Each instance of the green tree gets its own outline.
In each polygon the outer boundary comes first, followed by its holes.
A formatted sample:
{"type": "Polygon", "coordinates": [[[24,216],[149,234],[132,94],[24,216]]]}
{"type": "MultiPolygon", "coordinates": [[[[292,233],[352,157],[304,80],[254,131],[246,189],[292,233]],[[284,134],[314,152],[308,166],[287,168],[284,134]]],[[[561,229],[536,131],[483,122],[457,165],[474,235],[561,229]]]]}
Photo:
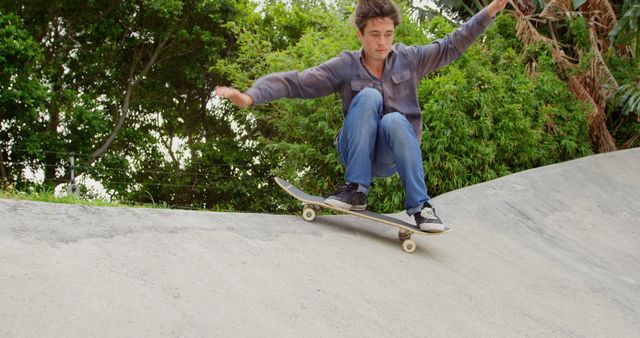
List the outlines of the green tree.
{"type": "MultiPolygon", "coordinates": [[[[68,181],[68,153],[76,152],[79,172],[93,172],[118,197],[140,200],[156,194],[155,201],[166,203],[191,200],[195,189],[214,191],[223,178],[211,181],[190,177],[215,166],[193,168],[192,175],[184,175],[185,170],[192,165],[184,161],[205,164],[198,156],[207,157],[220,143],[227,147],[236,136],[227,119],[215,113],[209,102],[215,84],[222,82],[220,75],[209,70],[210,64],[233,53],[235,48],[235,38],[229,26],[254,17],[254,5],[246,1],[225,1],[142,1],[113,3],[106,1],[78,2],[74,1],[2,3],[1,9],[19,19],[9,23],[12,29],[20,28],[42,57],[28,59],[33,69],[30,79],[43,86],[43,92],[31,110],[39,118],[17,113],[28,125],[13,133],[3,133],[3,150],[13,163],[27,158],[35,168],[45,168],[46,185],[68,181]],[[172,152],[172,143],[178,141],[184,144],[180,151],[185,154],[191,152],[193,157],[181,159],[172,152]],[[177,187],[182,188],[182,192],[166,192],[177,187]],[[169,158],[163,156],[168,150],[169,158]]],[[[3,111],[9,109],[17,100],[3,94],[3,111]]],[[[233,148],[217,148],[217,152],[235,152],[233,148]]],[[[5,117],[3,123],[11,126],[11,117],[5,117]]],[[[12,179],[18,179],[22,172],[18,169],[12,179]]],[[[10,59],[12,67],[22,67],[10,59]]]]}
{"type": "Polygon", "coordinates": [[[48,95],[45,85],[39,81],[40,76],[38,65],[43,59],[43,54],[39,45],[29,34],[20,17],[0,11],[0,176],[5,179],[23,185],[22,172],[28,165],[37,163],[43,159],[43,154],[39,150],[42,144],[48,142],[47,128],[42,116],[43,107],[42,102],[46,100],[48,95]],[[23,148],[19,151],[10,151],[10,148],[23,148]]]}

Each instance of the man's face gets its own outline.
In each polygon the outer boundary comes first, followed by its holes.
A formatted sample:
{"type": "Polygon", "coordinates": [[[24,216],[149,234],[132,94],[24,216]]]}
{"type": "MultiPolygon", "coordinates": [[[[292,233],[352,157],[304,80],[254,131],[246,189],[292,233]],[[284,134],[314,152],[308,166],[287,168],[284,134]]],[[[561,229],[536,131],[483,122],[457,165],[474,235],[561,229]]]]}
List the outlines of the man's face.
{"type": "Polygon", "coordinates": [[[392,19],[386,17],[384,18],[372,18],[367,21],[363,31],[358,30],[358,37],[362,45],[366,58],[370,59],[370,61],[380,61],[384,62],[390,51],[391,46],[393,42],[394,32],[395,28],[392,19]]]}

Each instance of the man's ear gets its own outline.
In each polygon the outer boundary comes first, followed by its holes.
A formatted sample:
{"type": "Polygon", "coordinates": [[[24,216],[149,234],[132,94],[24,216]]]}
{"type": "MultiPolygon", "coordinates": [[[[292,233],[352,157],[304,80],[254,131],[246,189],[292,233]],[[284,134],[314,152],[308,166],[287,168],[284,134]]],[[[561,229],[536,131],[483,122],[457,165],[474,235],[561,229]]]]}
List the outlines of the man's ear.
{"type": "Polygon", "coordinates": [[[363,34],[361,30],[359,28],[357,33],[358,37],[358,38],[361,44],[363,41],[363,34]]]}

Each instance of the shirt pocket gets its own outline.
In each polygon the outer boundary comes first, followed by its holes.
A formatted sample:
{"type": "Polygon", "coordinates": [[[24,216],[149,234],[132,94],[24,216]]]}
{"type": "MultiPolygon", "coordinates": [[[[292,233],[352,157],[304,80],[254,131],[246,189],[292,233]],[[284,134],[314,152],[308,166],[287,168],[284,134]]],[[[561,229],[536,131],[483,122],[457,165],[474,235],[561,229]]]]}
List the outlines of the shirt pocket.
{"type": "Polygon", "coordinates": [[[375,88],[375,84],[374,81],[357,79],[355,80],[351,80],[351,89],[358,92],[361,91],[366,88],[375,88]]]}
{"type": "Polygon", "coordinates": [[[391,75],[392,81],[396,84],[400,84],[404,82],[405,82],[411,78],[411,74],[410,71],[406,71],[397,73],[391,75]]]}
{"type": "Polygon", "coordinates": [[[415,87],[412,81],[410,81],[411,77],[411,71],[401,71],[403,72],[398,72],[391,75],[391,82],[392,82],[390,90],[387,91],[387,97],[393,100],[398,99],[408,98],[411,94],[415,87]]]}

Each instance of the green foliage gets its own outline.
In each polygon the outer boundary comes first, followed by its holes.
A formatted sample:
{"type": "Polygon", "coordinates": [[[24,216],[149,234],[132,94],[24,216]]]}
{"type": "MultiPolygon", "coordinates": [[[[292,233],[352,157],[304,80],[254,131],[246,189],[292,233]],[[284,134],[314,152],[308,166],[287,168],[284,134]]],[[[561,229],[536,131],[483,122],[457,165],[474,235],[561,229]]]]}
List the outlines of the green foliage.
{"type": "Polygon", "coordinates": [[[620,86],[618,90],[615,94],[608,98],[607,113],[607,117],[608,123],[611,127],[612,134],[616,140],[623,148],[640,146],[640,75],[637,71],[640,67],[640,60],[636,58],[626,57],[612,56],[607,59],[615,78],[619,81],[620,86]]]}
{"type": "MultiPolygon", "coordinates": [[[[633,24],[629,17],[625,19],[620,20],[612,32],[612,39],[616,46],[609,49],[605,57],[610,70],[620,86],[616,93],[607,98],[607,122],[613,135],[617,142],[623,148],[640,146],[640,101],[640,89],[638,84],[640,83],[640,59],[636,50],[633,54],[620,54],[615,52],[623,49],[621,44],[628,43],[633,47],[634,39],[619,39],[624,35],[630,34],[631,27],[623,28],[628,24],[633,24]]],[[[626,6],[622,8],[621,14],[629,11],[634,7],[633,1],[624,2],[626,6]]],[[[636,32],[635,37],[640,35],[636,32]]],[[[637,6],[639,1],[635,0],[637,6]]]]}
{"type": "Polygon", "coordinates": [[[566,40],[571,42],[581,50],[588,50],[590,45],[590,35],[589,28],[583,16],[579,16],[568,19],[568,25],[566,33],[566,40]]]}
{"type": "Polygon", "coordinates": [[[431,34],[437,39],[445,37],[449,33],[455,29],[455,27],[449,21],[442,17],[436,17],[425,24],[426,26],[426,31],[431,34]]]}
{"type": "Polygon", "coordinates": [[[406,3],[410,6],[410,10],[415,18],[422,22],[426,19],[432,19],[443,14],[443,13],[456,20],[463,21],[469,18],[484,8],[485,4],[480,0],[434,0],[433,3],[439,8],[438,12],[426,6],[419,7],[421,3],[420,1],[404,0],[400,0],[401,3],[406,3]]]}
{"type": "MultiPolygon", "coordinates": [[[[457,61],[423,81],[419,89],[420,98],[423,105],[425,129],[422,142],[428,185],[434,195],[473,184],[489,180],[514,172],[579,157],[590,153],[586,112],[571,95],[563,81],[558,78],[552,63],[537,65],[534,78],[530,77],[525,67],[527,55],[522,56],[522,46],[505,40],[512,37],[513,17],[499,16],[496,25],[490,28],[485,46],[475,44],[457,61]]],[[[545,54],[544,48],[539,47],[527,53],[545,54]]],[[[547,54],[545,58],[552,61],[551,56],[547,54]]]]}
{"type": "Polygon", "coordinates": [[[626,115],[634,114],[640,119],[640,83],[629,83],[621,86],[616,94],[616,100],[623,114],[626,115]]]}
{"type": "MultiPolygon", "coordinates": [[[[240,0],[202,1],[83,2],[54,1],[48,8],[35,0],[16,5],[4,2],[0,9],[10,14],[0,16],[0,61],[2,126],[0,134],[7,177],[13,184],[22,178],[23,163],[49,170],[46,177],[57,183],[68,179],[68,153],[76,152],[76,174],[87,173],[102,182],[115,199],[135,203],[221,210],[284,212],[298,209],[298,204],[277,188],[271,177],[281,175],[315,194],[326,194],[342,181],[343,169],[332,143],[343,119],[338,95],[312,100],[281,100],[243,110],[210,99],[215,85],[231,85],[245,91],[260,76],[277,71],[302,70],[320,64],[343,51],[360,49],[355,29],[347,20],[353,5],[350,1],[266,1],[257,12],[255,3],[240,0]],[[122,114],[124,94],[131,83],[135,84],[127,117],[112,146],[95,162],[90,155],[107,138],[122,114]],[[141,72],[157,50],[159,57],[144,77],[141,72]]],[[[516,38],[514,18],[499,16],[495,25],[459,60],[421,82],[419,92],[424,114],[425,131],[422,144],[431,196],[533,167],[589,154],[586,110],[579,106],[555,74],[555,64],[544,46],[531,46],[525,50],[516,38]]],[[[425,44],[455,29],[451,22],[440,17],[418,25],[406,17],[396,31],[396,41],[408,44],[425,44]]],[[[371,209],[384,212],[402,210],[404,195],[398,176],[377,180],[369,198],[371,209]]]]}
{"type": "Polygon", "coordinates": [[[25,200],[51,203],[70,204],[88,206],[113,207],[129,207],[152,208],[166,208],[166,205],[148,204],[136,204],[124,202],[119,202],[107,201],[99,199],[89,199],[78,197],[74,195],[68,195],[56,196],[52,190],[45,186],[32,187],[28,189],[17,189],[15,183],[9,183],[5,180],[0,180],[0,199],[25,200]]]}
{"type": "Polygon", "coordinates": [[[613,43],[619,45],[629,44],[631,47],[635,58],[640,58],[640,4],[637,0],[635,4],[629,7],[611,32],[610,36],[613,43]]]}
{"type": "MultiPolygon", "coordinates": [[[[242,121],[248,138],[256,142],[273,164],[273,174],[290,178],[311,192],[321,194],[333,188],[340,174],[341,166],[331,142],[343,122],[338,96],[330,96],[325,98],[304,101],[284,99],[250,109],[229,111],[235,120],[242,121]]],[[[351,50],[359,47],[353,28],[335,9],[329,9],[323,4],[301,2],[290,4],[293,15],[289,16],[278,6],[265,6],[263,15],[268,18],[266,25],[282,20],[279,16],[285,15],[291,19],[289,26],[298,29],[285,31],[287,38],[281,38],[277,44],[273,43],[272,30],[260,25],[246,29],[238,29],[239,52],[234,60],[219,61],[215,68],[228,76],[232,85],[241,89],[247,89],[255,79],[262,75],[277,71],[302,70],[319,64],[335,56],[344,50],[351,50]],[[297,21],[300,17],[294,14],[313,5],[313,15],[297,21]],[[283,41],[289,44],[283,49],[283,41]]],[[[291,201],[277,191],[273,191],[273,195],[281,198],[279,203],[285,210],[295,207],[296,203],[291,201]]]]}
{"type": "MultiPolygon", "coordinates": [[[[8,162],[5,154],[4,158],[3,169],[7,177],[12,177],[14,182],[21,188],[26,187],[27,183],[22,177],[22,172],[27,165],[39,166],[44,156],[39,150],[51,141],[51,134],[47,131],[45,117],[42,113],[44,109],[43,101],[47,99],[48,95],[45,85],[38,81],[39,70],[38,65],[44,58],[42,50],[26,29],[21,18],[12,14],[4,14],[0,10],[0,142],[11,139],[13,148],[21,151],[14,151],[14,155],[8,162]]],[[[0,151],[7,153],[7,146],[1,143],[0,151]]]]}
{"type": "MultiPolygon", "coordinates": [[[[76,153],[76,174],[89,173],[100,179],[114,197],[136,201],[152,200],[158,204],[189,206],[193,204],[214,206],[219,198],[209,192],[225,190],[217,186],[235,185],[247,191],[255,182],[220,175],[205,179],[198,179],[201,172],[205,172],[213,165],[200,159],[210,157],[209,152],[236,152],[229,144],[235,143],[236,135],[225,118],[212,113],[213,108],[208,103],[214,86],[223,82],[222,75],[209,71],[210,64],[235,52],[235,35],[227,27],[253,19],[255,6],[248,1],[143,1],[138,3],[93,1],[85,2],[57,1],[45,4],[39,0],[16,3],[2,2],[1,10],[20,14],[8,24],[9,28],[20,31],[31,41],[40,58],[27,58],[34,67],[28,68],[16,61],[7,62],[18,69],[33,70],[26,77],[41,87],[42,96],[32,100],[36,105],[23,113],[11,106],[21,102],[20,98],[3,94],[1,110],[20,113],[15,117],[24,119],[24,127],[3,116],[4,127],[1,140],[6,175],[12,180],[22,180],[22,167],[45,168],[45,184],[50,185],[69,180],[68,159],[70,151],[76,153]],[[123,111],[124,94],[130,83],[134,83],[128,115],[104,157],[94,161],[90,154],[96,150],[113,130],[123,111]],[[167,152],[174,142],[182,145],[170,151],[175,157],[168,156],[167,152]],[[148,73],[141,75],[148,66],[148,73]]],[[[239,196],[231,205],[243,205],[253,200],[248,193],[228,195],[239,196]]],[[[254,159],[253,153],[237,151],[236,164],[254,159]]],[[[5,49],[13,52],[13,45],[5,49]]]]}

